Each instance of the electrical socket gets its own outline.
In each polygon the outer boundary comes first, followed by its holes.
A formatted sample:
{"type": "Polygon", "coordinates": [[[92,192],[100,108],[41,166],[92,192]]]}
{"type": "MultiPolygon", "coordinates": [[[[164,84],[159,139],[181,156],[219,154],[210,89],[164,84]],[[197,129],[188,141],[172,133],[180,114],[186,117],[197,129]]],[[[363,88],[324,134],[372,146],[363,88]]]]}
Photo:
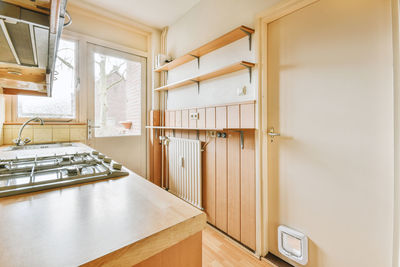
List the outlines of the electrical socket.
{"type": "Polygon", "coordinates": [[[237,94],[238,96],[242,96],[246,95],[247,91],[247,90],[246,86],[244,86],[242,87],[237,89],[237,94]]]}
{"type": "Polygon", "coordinates": [[[197,113],[193,112],[195,113],[190,113],[190,119],[194,120],[198,120],[199,118],[199,113],[197,113]]]}

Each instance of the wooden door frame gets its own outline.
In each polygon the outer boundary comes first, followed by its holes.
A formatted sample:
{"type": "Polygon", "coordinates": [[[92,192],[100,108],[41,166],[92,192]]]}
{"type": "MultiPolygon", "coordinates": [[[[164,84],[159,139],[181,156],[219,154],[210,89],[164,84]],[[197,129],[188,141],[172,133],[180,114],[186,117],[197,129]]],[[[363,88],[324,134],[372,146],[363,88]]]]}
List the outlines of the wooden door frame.
{"type": "Polygon", "coordinates": [[[257,15],[255,24],[256,32],[257,51],[258,73],[258,80],[257,111],[257,121],[258,125],[256,133],[256,196],[256,255],[260,256],[264,256],[269,252],[268,241],[268,162],[267,153],[268,149],[267,134],[267,60],[268,56],[267,47],[267,34],[268,24],[301,9],[321,0],[284,0],[273,6],[268,8],[257,15]]]}
{"type": "Polygon", "coordinates": [[[400,0],[392,0],[392,19],[393,53],[393,85],[394,107],[394,199],[393,234],[393,247],[392,266],[396,267],[400,266],[400,191],[400,166],[398,163],[400,159],[400,73],[399,75],[400,67],[400,18],[399,14],[400,4],[400,0]]]}

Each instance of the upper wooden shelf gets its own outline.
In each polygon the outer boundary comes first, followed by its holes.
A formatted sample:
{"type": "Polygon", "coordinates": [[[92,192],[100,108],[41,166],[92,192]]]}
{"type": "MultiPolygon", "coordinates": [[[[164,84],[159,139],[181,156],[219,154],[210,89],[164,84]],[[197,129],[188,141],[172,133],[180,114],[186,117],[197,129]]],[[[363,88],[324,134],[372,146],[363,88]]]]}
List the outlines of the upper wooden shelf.
{"type": "Polygon", "coordinates": [[[51,3],[51,1],[49,0],[43,0],[37,1],[33,0],[1,0],[4,2],[16,5],[21,7],[27,9],[37,12],[47,14],[49,14],[51,3]]]}
{"type": "Polygon", "coordinates": [[[3,94],[14,95],[20,94],[21,95],[32,95],[47,96],[46,74],[46,70],[34,67],[28,67],[14,64],[4,63],[0,63],[0,88],[3,94]]]}
{"type": "Polygon", "coordinates": [[[198,60],[202,56],[220,48],[238,40],[246,36],[249,36],[249,45],[251,50],[251,36],[254,32],[254,29],[249,28],[245,26],[241,26],[212,41],[176,59],[171,62],[164,65],[154,70],[156,72],[167,71],[175,68],[181,65],[191,61],[197,58],[198,60]]]}
{"type": "Polygon", "coordinates": [[[156,91],[163,91],[170,90],[187,85],[197,83],[220,76],[231,73],[241,70],[245,69],[249,69],[250,71],[250,82],[251,80],[251,68],[255,66],[255,64],[253,63],[248,62],[244,61],[241,61],[237,63],[220,69],[213,72],[190,78],[167,85],[154,89],[156,91]]]}

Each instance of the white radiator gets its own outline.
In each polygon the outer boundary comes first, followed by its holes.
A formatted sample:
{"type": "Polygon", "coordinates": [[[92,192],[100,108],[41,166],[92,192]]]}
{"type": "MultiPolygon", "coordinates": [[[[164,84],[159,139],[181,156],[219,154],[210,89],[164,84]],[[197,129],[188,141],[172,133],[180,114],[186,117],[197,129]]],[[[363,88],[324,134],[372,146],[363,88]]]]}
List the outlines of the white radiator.
{"type": "Polygon", "coordinates": [[[168,154],[168,183],[169,191],[175,195],[197,207],[202,209],[202,170],[201,147],[201,142],[198,140],[193,140],[169,137],[168,154]]]}

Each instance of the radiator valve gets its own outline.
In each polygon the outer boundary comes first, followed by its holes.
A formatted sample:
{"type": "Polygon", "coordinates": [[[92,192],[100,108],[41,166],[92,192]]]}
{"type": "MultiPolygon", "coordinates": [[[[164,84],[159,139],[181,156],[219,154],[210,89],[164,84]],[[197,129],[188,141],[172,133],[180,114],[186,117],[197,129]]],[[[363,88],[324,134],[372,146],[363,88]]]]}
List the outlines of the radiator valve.
{"type": "Polygon", "coordinates": [[[217,137],[222,138],[226,138],[227,137],[226,133],[222,132],[218,132],[217,135],[217,137]]]}

